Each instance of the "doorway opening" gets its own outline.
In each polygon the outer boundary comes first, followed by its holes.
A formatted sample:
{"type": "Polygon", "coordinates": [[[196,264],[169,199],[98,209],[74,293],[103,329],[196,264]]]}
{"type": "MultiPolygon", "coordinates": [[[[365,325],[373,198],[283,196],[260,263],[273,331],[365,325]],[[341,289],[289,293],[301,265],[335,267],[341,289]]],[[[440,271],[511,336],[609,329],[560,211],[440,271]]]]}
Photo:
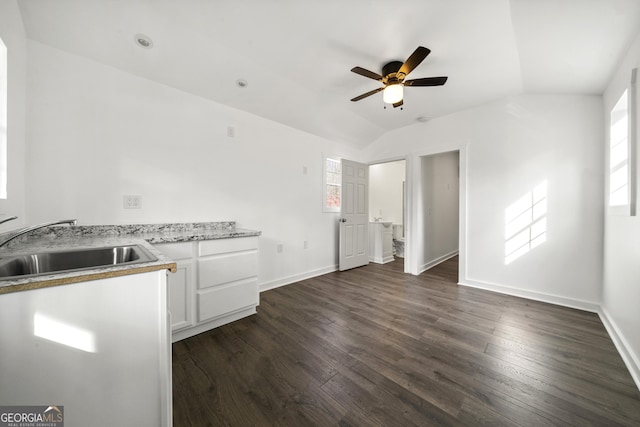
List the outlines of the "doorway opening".
{"type": "MultiPolygon", "coordinates": [[[[416,236],[415,246],[417,259],[418,274],[451,260],[456,261],[459,254],[460,244],[460,151],[456,150],[421,156],[419,160],[420,178],[415,192],[416,212],[415,220],[416,236]]],[[[457,261],[455,270],[458,271],[457,261]]]]}
{"type": "Polygon", "coordinates": [[[405,243],[407,238],[406,227],[406,200],[407,196],[406,189],[406,159],[386,162],[369,165],[369,213],[370,219],[369,230],[370,262],[385,263],[401,259],[405,264],[406,272],[405,243]]]}

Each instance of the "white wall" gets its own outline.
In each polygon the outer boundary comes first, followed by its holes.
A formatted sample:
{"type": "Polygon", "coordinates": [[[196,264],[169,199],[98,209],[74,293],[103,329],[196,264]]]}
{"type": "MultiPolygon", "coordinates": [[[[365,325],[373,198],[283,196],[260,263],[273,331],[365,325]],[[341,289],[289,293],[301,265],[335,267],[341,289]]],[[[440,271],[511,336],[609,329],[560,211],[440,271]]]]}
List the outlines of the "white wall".
{"type": "Polygon", "coordinates": [[[423,271],[452,256],[458,251],[459,233],[459,152],[448,152],[421,157],[421,180],[418,192],[418,211],[422,214],[418,217],[417,232],[420,237],[420,242],[418,247],[419,271],[423,271]]]}
{"type": "Polygon", "coordinates": [[[335,143],[100,64],[29,40],[28,97],[28,155],[29,223],[76,216],[81,224],[138,223],[236,220],[241,227],[261,230],[259,282],[266,287],[295,280],[306,275],[334,269],[337,261],[337,214],[322,213],[322,152],[354,159],[354,154],[335,143]],[[142,210],[123,210],[122,195],[142,195],[142,210]],[[235,138],[227,137],[227,126],[235,126],[235,138]],[[284,252],[277,255],[275,246],[283,243],[284,252]],[[305,239],[310,247],[303,249],[305,239]]]}
{"type": "MultiPolygon", "coordinates": [[[[602,117],[602,97],[596,96],[541,95],[522,95],[508,98],[486,105],[387,133],[367,148],[363,155],[370,161],[409,154],[411,161],[411,188],[420,177],[418,155],[461,149],[461,177],[463,222],[461,226],[464,233],[461,246],[461,283],[553,302],[595,310],[600,300],[602,269],[602,241],[603,227],[602,140],[604,135],[602,117]],[[548,204],[546,242],[508,265],[505,265],[505,209],[545,179],[548,186],[548,204]]],[[[419,215],[415,206],[410,209],[414,222],[419,215]]],[[[411,237],[418,228],[411,226],[411,237]]]]}
{"type": "Polygon", "coordinates": [[[370,165],[369,170],[369,214],[372,220],[377,217],[381,217],[385,221],[391,221],[395,224],[403,224],[403,183],[406,177],[405,172],[405,160],[370,165]]]}
{"type": "Polygon", "coordinates": [[[26,76],[26,41],[19,9],[15,0],[5,0],[0,3],[0,37],[7,48],[8,87],[7,138],[7,166],[8,170],[7,185],[7,199],[0,199],[0,219],[10,216],[17,215],[18,219],[0,226],[0,232],[4,232],[18,227],[26,223],[25,212],[25,132],[26,76]]]}
{"type": "MultiPolygon", "coordinates": [[[[634,378],[640,388],[640,312],[639,308],[640,298],[640,218],[636,216],[613,215],[607,210],[605,215],[604,256],[604,277],[602,297],[603,320],[634,378]]],[[[609,113],[623,92],[628,88],[632,69],[640,66],[640,33],[630,48],[625,58],[618,68],[604,94],[604,117],[607,131],[610,124],[609,113]]],[[[603,139],[603,151],[608,154],[608,131],[607,137],[603,139]]],[[[604,169],[605,175],[608,171],[608,157],[605,156],[604,169]]],[[[636,151],[636,165],[640,165],[640,158],[636,151]]]]}

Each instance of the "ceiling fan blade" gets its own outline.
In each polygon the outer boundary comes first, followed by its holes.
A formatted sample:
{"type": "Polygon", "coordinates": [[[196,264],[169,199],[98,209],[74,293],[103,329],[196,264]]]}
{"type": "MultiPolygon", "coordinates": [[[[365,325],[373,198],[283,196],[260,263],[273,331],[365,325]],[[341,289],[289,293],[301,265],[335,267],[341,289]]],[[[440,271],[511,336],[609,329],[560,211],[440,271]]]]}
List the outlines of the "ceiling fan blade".
{"type": "Polygon", "coordinates": [[[430,77],[428,78],[423,78],[408,80],[403,81],[404,86],[437,86],[444,85],[449,77],[430,77]]]}
{"type": "Polygon", "coordinates": [[[352,99],[350,100],[354,102],[355,102],[365,98],[381,91],[384,90],[384,87],[381,87],[363,94],[352,99]]]}
{"type": "Polygon", "coordinates": [[[381,81],[383,77],[376,73],[360,67],[357,66],[353,68],[352,67],[351,71],[357,74],[376,80],[381,81]]]}
{"type": "Polygon", "coordinates": [[[398,101],[399,102],[393,104],[394,109],[395,108],[399,107],[403,105],[403,100],[402,100],[398,101]]]}
{"type": "Polygon", "coordinates": [[[410,56],[399,69],[398,74],[402,74],[407,75],[413,70],[427,57],[431,51],[427,48],[419,46],[410,56]]]}

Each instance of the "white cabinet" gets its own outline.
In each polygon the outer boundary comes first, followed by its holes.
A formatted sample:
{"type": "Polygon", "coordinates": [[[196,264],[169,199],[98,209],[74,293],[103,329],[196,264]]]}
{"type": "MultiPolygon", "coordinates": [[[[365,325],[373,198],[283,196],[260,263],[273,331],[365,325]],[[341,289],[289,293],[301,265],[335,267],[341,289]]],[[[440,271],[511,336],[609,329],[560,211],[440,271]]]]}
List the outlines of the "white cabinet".
{"type": "Polygon", "coordinates": [[[169,298],[174,342],[256,313],[256,307],[259,303],[259,293],[257,279],[258,249],[258,238],[254,236],[211,240],[195,242],[161,244],[155,245],[159,250],[176,261],[178,271],[168,276],[170,293],[169,298]]]}
{"type": "Polygon", "coordinates": [[[170,303],[169,308],[171,315],[171,327],[172,331],[183,329],[192,325],[192,305],[190,302],[190,297],[192,293],[193,283],[192,278],[193,264],[193,260],[176,260],[177,269],[175,273],[171,274],[169,282],[169,299],[170,303]]]}
{"type": "Polygon", "coordinates": [[[257,237],[246,237],[242,238],[201,241],[198,245],[198,282],[197,299],[198,323],[223,318],[227,316],[248,311],[245,315],[255,313],[255,308],[258,304],[257,265],[257,237]]]}
{"type": "Polygon", "coordinates": [[[193,275],[194,266],[193,255],[195,243],[189,242],[179,242],[181,243],[160,244],[154,246],[176,262],[177,268],[175,273],[168,273],[169,306],[169,310],[171,318],[171,330],[174,332],[192,326],[194,321],[193,316],[193,294],[194,290],[193,275]]]}
{"type": "Polygon", "coordinates": [[[369,254],[371,262],[382,264],[393,261],[394,260],[393,251],[393,230],[391,222],[369,222],[369,235],[370,249],[369,254]]]}
{"type": "Polygon", "coordinates": [[[65,426],[170,426],[172,421],[171,368],[171,350],[167,314],[166,271],[159,270],[151,272],[17,292],[0,295],[0,348],[2,352],[0,364],[0,401],[3,405],[56,404],[64,406],[65,426]]]}

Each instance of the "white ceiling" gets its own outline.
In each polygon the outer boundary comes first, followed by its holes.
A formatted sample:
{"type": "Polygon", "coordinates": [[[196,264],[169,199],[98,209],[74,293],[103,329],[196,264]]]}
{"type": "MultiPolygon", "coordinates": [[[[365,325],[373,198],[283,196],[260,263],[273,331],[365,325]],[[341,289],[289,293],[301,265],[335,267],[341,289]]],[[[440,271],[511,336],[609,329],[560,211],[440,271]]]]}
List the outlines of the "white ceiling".
{"type": "Polygon", "coordinates": [[[436,117],[522,92],[543,93],[601,94],[621,56],[640,28],[640,0],[290,0],[18,0],[28,38],[224,104],[333,140],[363,147],[387,131],[414,123],[418,116],[436,117]],[[379,73],[386,62],[405,59],[421,44],[433,52],[411,73],[410,78],[447,75],[449,79],[444,87],[406,87],[404,109],[383,109],[381,93],[355,103],[348,100],[379,85],[374,81],[349,72],[356,65],[379,73]],[[154,48],[146,51],[133,43],[136,32],[152,37],[154,48]],[[240,78],[248,80],[248,88],[240,89],[235,83],[240,78]]]}

